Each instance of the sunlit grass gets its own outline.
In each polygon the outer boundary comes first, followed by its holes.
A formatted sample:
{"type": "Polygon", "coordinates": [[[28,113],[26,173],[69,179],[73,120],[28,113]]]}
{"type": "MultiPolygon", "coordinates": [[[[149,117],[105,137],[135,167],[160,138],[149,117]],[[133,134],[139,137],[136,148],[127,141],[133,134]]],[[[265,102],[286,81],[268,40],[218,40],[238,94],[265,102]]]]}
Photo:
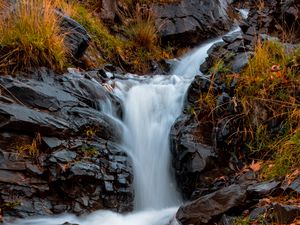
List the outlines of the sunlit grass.
{"type": "Polygon", "coordinates": [[[40,0],[21,0],[11,7],[7,4],[2,8],[0,24],[0,70],[7,72],[15,72],[24,70],[33,67],[46,66],[55,70],[62,70],[67,63],[68,51],[64,43],[65,34],[62,33],[59,26],[59,19],[54,11],[55,5],[54,1],[40,0]]]}

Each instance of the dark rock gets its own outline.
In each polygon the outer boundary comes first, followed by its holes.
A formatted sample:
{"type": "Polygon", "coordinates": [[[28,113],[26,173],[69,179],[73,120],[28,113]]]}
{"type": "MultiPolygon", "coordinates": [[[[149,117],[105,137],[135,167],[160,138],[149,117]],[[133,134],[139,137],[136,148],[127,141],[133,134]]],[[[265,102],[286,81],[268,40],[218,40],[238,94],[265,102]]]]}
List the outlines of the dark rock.
{"type": "Polygon", "coordinates": [[[196,224],[212,224],[212,222],[215,218],[231,209],[239,206],[245,202],[246,196],[246,191],[238,185],[232,185],[222,189],[218,191],[202,197],[183,206],[181,206],[176,215],[176,219],[177,218],[181,225],[196,224]]]}
{"type": "MultiPolygon", "coordinates": [[[[235,73],[239,73],[248,65],[250,57],[252,56],[251,50],[252,46],[248,47],[244,44],[249,41],[246,36],[241,34],[241,30],[232,34],[223,37],[224,43],[212,46],[208,51],[208,56],[205,61],[200,67],[201,72],[205,74],[209,73],[211,69],[217,64],[220,64],[220,68],[216,71],[216,75],[221,76],[224,74],[235,73]]],[[[253,41],[253,37],[251,37],[251,42],[253,41]]]]}
{"type": "Polygon", "coordinates": [[[72,161],[75,160],[75,159],[77,155],[76,153],[71,151],[65,150],[60,150],[62,151],[57,151],[51,154],[51,156],[49,160],[52,162],[58,162],[56,161],[63,163],[67,163],[72,161]]]}
{"type": "Polygon", "coordinates": [[[61,28],[66,34],[66,36],[65,41],[72,54],[72,56],[76,58],[80,58],[85,52],[85,51],[89,45],[90,39],[91,39],[84,27],[76,21],[71,18],[65,14],[57,10],[56,12],[59,17],[61,17],[60,24],[61,28]]]}
{"type": "Polygon", "coordinates": [[[284,224],[291,224],[294,220],[300,216],[300,208],[299,206],[287,205],[283,205],[278,203],[274,203],[273,206],[273,212],[277,223],[284,224]]]}
{"type": "Polygon", "coordinates": [[[21,103],[31,107],[36,108],[52,111],[57,111],[60,107],[69,106],[74,106],[78,104],[77,99],[68,93],[67,93],[48,83],[41,82],[33,80],[19,81],[15,79],[3,78],[0,81],[0,82],[5,88],[9,93],[9,95],[13,95],[14,99],[18,99],[18,103],[22,102],[21,103]]]}
{"type": "Polygon", "coordinates": [[[37,165],[30,163],[27,162],[26,165],[27,172],[28,170],[31,174],[39,176],[43,175],[45,171],[45,169],[44,169],[41,167],[40,167],[37,165]]]}
{"type": "Polygon", "coordinates": [[[224,214],[221,218],[221,219],[218,224],[219,225],[235,225],[235,222],[233,217],[230,217],[224,214]]]}
{"type": "Polygon", "coordinates": [[[54,137],[42,137],[43,142],[51,149],[56,148],[62,145],[63,142],[59,139],[54,137]]]}
{"type": "Polygon", "coordinates": [[[234,57],[236,58],[233,59],[232,66],[232,71],[235,73],[239,73],[248,65],[249,61],[250,58],[252,54],[248,52],[243,52],[245,53],[240,53],[234,57]]]}
{"type": "Polygon", "coordinates": [[[184,1],[166,4],[157,4],[154,6],[154,10],[156,17],[156,22],[162,41],[166,43],[170,41],[178,45],[184,46],[197,44],[201,41],[206,40],[211,37],[219,35],[225,31],[229,30],[231,25],[231,20],[227,14],[227,3],[222,5],[219,1],[213,0],[206,0],[202,1],[198,0],[194,1],[182,0],[184,1]]]}
{"type": "Polygon", "coordinates": [[[276,193],[277,192],[280,186],[281,182],[277,181],[268,181],[260,183],[259,183],[252,185],[251,185],[247,188],[247,192],[251,195],[254,196],[258,196],[262,197],[267,195],[276,193]]]}
{"type": "Polygon", "coordinates": [[[300,26],[300,2],[297,0],[283,0],[285,1],[281,1],[281,16],[282,20],[286,23],[284,23],[288,28],[290,32],[294,33],[294,35],[297,43],[298,40],[299,42],[300,26]]]}
{"type": "Polygon", "coordinates": [[[64,133],[69,128],[67,123],[64,119],[58,118],[43,112],[39,112],[25,107],[21,105],[13,104],[8,104],[2,103],[0,106],[0,116],[1,120],[0,124],[0,128],[5,129],[17,130],[21,131],[34,133],[39,132],[48,133],[46,134],[52,135],[56,133],[64,133]]]}
{"type": "Polygon", "coordinates": [[[256,208],[251,211],[249,215],[249,220],[251,221],[255,221],[259,219],[267,212],[267,207],[258,207],[260,208],[256,208]]]}
{"type": "Polygon", "coordinates": [[[289,185],[287,190],[293,193],[294,194],[298,195],[299,197],[300,195],[300,176],[297,177],[299,178],[297,178],[289,185]]]}
{"type": "Polygon", "coordinates": [[[257,175],[256,173],[252,171],[247,171],[249,172],[244,173],[241,175],[237,177],[237,183],[241,185],[248,185],[257,183],[257,175]]]}
{"type": "Polygon", "coordinates": [[[227,35],[226,35],[222,37],[223,41],[227,43],[232,43],[236,41],[237,40],[242,40],[243,36],[242,38],[242,35],[240,31],[238,31],[231,34],[227,35]]]}
{"type": "Polygon", "coordinates": [[[121,150],[119,145],[120,135],[117,127],[112,119],[101,111],[107,101],[122,114],[120,101],[105,90],[97,80],[100,75],[95,71],[80,73],[74,70],[64,75],[59,76],[43,67],[32,74],[13,77],[4,76],[0,77],[0,83],[6,91],[0,92],[4,98],[0,98],[0,202],[4,204],[14,203],[18,198],[17,207],[2,210],[4,217],[12,218],[55,214],[68,212],[82,214],[101,209],[109,209],[119,212],[127,212],[132,210],[133,204],[132,171],[130,161],[125,152],[121,150]]]}
{"type": "MultiPolygon", "coordinates": [[[[220,114],[225,117],[230,113],[234,112],[231,101],[231,97],[225,92],[219,98],[217,103],[217,98],[219,87],[217,84],[212,84],[209,79],[197,75],[187,91],[183,114],[176,121],[171,130],[170,134],[172,157],[172,164],[175,169],[176,179],[179,187],[182,191],[185,198],[190,199],[194,199],[200,196],[214,191],[221,187],[218,185],[214,186],[214,180],[224,175],[228,175],[231,171],[228,165],[229,155],[221,150],[218,145],[225,147],[226,145],[220,142],[236,131],[236,128],[226,129],[222,127],[215,129],[215,123],[212,117],[216,117],[220,114]],[[204,95],[212,88],[212,92],[216,100],[216,105],[220,105],[218,114],[215,109],[214,116],[206,105],[199,106],[199,96],[204,95]]],[[[230,126],[231,124],[226,122],[223,118],[224,126],[230,126]]]]}
{"type": "Polygon", "coordinates": [[[100,167],[97,165],[86,162],[76,162],[71,166],[70,171],[74,176],[89,176],[99,178],[101,178],[100,171],[100,167]]]}

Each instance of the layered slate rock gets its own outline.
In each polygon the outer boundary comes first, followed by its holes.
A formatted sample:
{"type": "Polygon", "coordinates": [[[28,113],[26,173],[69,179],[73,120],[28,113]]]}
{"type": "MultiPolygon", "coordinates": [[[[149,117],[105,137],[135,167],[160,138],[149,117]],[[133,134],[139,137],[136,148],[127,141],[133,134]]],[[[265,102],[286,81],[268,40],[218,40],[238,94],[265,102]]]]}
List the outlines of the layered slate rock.
{"type": "Polygon", "coordinates": [[[244,204],[246,197],[246,190],[238,185],[232,185],[215,192],[200,198],[181,207],[177,212],[176,217],[180,223],[180,224],[185,225],[192,224],[196,225],[203,224],[213,224],[212,221],[218,216],[226,212],[231,209],[240,205],[244,204]]]}
{"type": "Polygon", "coordinates": [[[252,171],[243,172],[239,175],[233,175],[234,179],[229,179],[226,185],[211,193],[198,198],[181,206],[177,212],[176,218],[181,225],[188,225],[192,224],[196,225],[205,224],[234,224],[238,221],[238,217],[242,215],[251,222],[263,221],[265,223],[272,223],[289,224],[299,217],[299,206],[295,205],[285,205],[276,201],[282,192],[278,192],[281,182],[271,180],[271,181],[258,182],[256,173],[252,171]],[[271,196],[275,196],[275,201],[270,200],[271,196]]]}
{"type": "Polygon", "coordinates": [[[154,6],[154,10],[156,17],[156,23],[163,42],[169,42],[169,41],[181,46],[189,46],[197,44],[201,41],[206,40],[209,38],[219,35],[230,28],[232,22],[227,13],[227,1],[211,0],[183,0],[179,1],[176,1],[172,3],[168,3],[158,4],[154,6]]]}
{"type": "Polygon", "coordinates": [[[233,74],[236,73],[240,73],[248,64],[249,60],[253,54],[253,45],[246,45],[246,41],[241,31],[237,31],[233,33],[222,37],[222,41],[213,45],[208,51],[208,56],[205,61],[200,67],[201,72],[205,74],[209,74],[212,67],[218,64],[220,68],[219,70],[223,70],[225,73],[229,73],[233,74]]]}
{"type": "Polygon", "coordinates": [[[97,71],[81,73],[74,71],[61,76],[45,69],[41,69],[37,72],[23,76],[14,77],[6,76],[0,77],[1,90],[0,105],[0,200],[5,217],[24,217],[69,212],[80,214],[100,209],[108,209],[120,212],[127,212],[133,209],[132,171],[131,164],[127,156],[120,147],[120,130],[110,117],[100,111],[106,101],[110,101],[121,116],[121,102],[105,90],[97,81],[100,75],[97,71]]]}

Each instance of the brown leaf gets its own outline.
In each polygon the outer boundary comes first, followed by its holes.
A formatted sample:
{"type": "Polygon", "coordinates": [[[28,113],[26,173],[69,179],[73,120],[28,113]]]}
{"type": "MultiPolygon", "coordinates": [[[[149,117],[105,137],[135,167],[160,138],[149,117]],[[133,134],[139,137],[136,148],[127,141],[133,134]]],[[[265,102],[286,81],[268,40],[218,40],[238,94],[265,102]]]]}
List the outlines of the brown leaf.
{"type": "Polygon", "coordinates": [[[252,171],[256,172],[260,170],[261,170],[262,166],[262,162],[256,162],[256,164],[253,160],[252,162],[249,166],[249,167],[252,171]]]}

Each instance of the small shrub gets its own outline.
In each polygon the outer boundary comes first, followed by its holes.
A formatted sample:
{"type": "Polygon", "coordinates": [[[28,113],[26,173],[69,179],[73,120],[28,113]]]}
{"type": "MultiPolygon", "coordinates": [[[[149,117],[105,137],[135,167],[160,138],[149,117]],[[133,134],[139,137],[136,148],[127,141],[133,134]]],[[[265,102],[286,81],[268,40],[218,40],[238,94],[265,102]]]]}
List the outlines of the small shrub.
{"type": "Polygon", "coordinates": [[[82,145],[81,150],[84,154],[85,157],[92,157],[97,156],[97,155],[99,152],[97,148],[93,146],[83,146],[82,145]]]}
{"type": "Polygon", "coordinates": [[[40,151],[39,150],[39,146],[41,143],[41,137],[39,133],[37,133],[35,137],[33,139],[31,144],[26,144],[22,143],[16,146],[16,149],[19,154],[24,157],[29,157],[33,158],[38,156],[40,151]]]}
{"type": "Polygon", "coordinates": [[[31,67],[47,66],[55,70],[61,70],[66,66],[68,51],[64,44],[64,39],[65,35],[61,32],[59,25],[59,20],[54,11],[55,7],[54,1],[42,0],[20,0],[8,8],[4,6],[4,11],[2,11],[0,21],[0,70],[6,72],[15,72],[24,70],[31,67]]]}
{"type": "Polygon", "coordinates": [[[84,133],[87,138],[91,138],[95,136],[97,132],[97,128],[93,127],[89,127],[85,129],[84,133]]]}
{"type": "Polygon", "coordinates": [[[130,38],[133,42],[135,44],[140,47],[146,48],[148,50],[153,50],[157,47],[158,41],[158,36],[155,24],[153,12],[151,7],[142,7],[138,4],[133,11],[133,15],[131,15],[133,21],[131,25],[130,24],[127,32],[128,32],[130,38]]]}

